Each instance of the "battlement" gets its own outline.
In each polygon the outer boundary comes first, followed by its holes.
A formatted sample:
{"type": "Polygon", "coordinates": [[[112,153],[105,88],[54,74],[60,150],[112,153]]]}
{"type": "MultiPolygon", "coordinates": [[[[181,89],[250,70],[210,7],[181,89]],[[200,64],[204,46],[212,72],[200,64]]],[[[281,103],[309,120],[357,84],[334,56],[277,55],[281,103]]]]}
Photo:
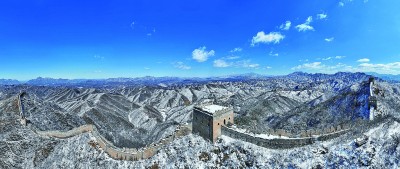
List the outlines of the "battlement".
{"type": "Polygon", "coordinates": [[[219,105],[208,104],[206,105],[195,106],[193,110],[193,121],[192,123],[193,133],[197,134],[210,141],[215,142],[217,139],[221,134],[221,127],[222,125],[226,125],[229,123],[233,124],[234,123],[234,119],[233,108],[221,106],[219,105]]]}
{"type": "Polygon", "coordinates": [[[221,106],[220,105],[206,104],[208,105],[204,105],[196,106],[193,108],[199,112],[212,116],[216,117],[230,112],[233,111],[233,108],[221,106]]]}

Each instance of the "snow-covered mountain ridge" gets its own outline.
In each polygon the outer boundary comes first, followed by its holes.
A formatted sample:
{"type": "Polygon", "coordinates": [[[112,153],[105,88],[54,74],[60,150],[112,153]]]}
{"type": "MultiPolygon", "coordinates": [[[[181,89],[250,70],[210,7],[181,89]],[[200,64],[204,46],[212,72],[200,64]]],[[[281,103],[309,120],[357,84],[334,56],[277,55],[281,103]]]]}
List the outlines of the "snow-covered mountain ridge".
{"type": "MultiPolygon", "coordinates": [[[[2,169],[13,166],[30,166],[40,168],[63,166],[68,168],[79,167],[94,168],[101,165],[127,167],[143,167],[156,165],[168,168],[190,166],[194,167],[211,166],[229,167],[228,161],[234,162],[233,166],[254,167],[258,166],[304,167],[317,165],[316,161],[309,160],[304,165],[298,161],[312,156],[312,149],[318,149],[319,144],[282,152],[263,148],[253,153],[253,149],[261,148],[246,146],[239,141],[222,138],[221,142],[213,145],[193,135],[177,140],[149,160],[134,162],[116,161],[111,159],[100,150],[92,149],[87,142],[94,139],[89,133],[64,140],[42,138],[20,126],[15,120],[19,115],[12,98],[22,90],[27,92],[28,118],[34,126],[41,130],[68,130],[84,124],[94,124],[106,139],[112,141],[116,146],[138,148],[159,140],[171,134],[179,124],[191,122],[191,112],[194,105],[209,101],[234,108],[238,126],[254,133],[261,134],[271,128],[276,129],[284,128],[288,130],[316,128],[349,122],[357,118],[365,118],[367,98],[369,91],[367,82],[370,76],[360,73],[339,73],[332,75],[296,73],[286,76],[247,79],[243,80],[216,80],[182,83],[172,83],[165,86],[151,85],[84,86],[40,86],[32,85],[0,86],[0,128],[2,132],[0,136],[3,154],[0,153],[2,169]],[[276,161],[280,158],[270,158],[255,160],[271,152],[284,160],[276,161]],[[230,152],[228,156],[218,153],[214,153],[214,149],[226,150],[230,152]],[[294,155],[302,151],[310,155],[294,155]],[[291,152],[292,158],[283,153],[291,152]],[[201,159],[209,158],[205,161],[201,159]]],[[[400,108],[399,99],[400,85],[377,79],[376,90],[379,110],[398,117],[400,108]]],[[[386,147],[381,144],[394,144],[396,132],[377,138],[377,143],[368,143],[366,145],[381,146],[383,150],[374,150],[378,153],[383,153],[392,147],[386,147]]],[[[332,141],[332,145],[342,148],[328,150],[332,156],[337,156],[339,152],[354,153],[358,149],[341,149],[352,143],[352,139],[341,143],[332,141]]],[[[398,124],[392,121],[373,129],[379,132],[389,131],[383,127],[396,128],[398,124]]],[[[327,167],[331,165],[325,161],[334,157],[321,157],[321,165],[327,167]]],[[[371,159],[381,160],[386,154],[382,154],[371,159]]],[[[394,159],[390,166],[398,165],[394,159]]],[[[344,160],[354,157],[345,155],[344,160]]],[[[379,164],[373,160],[370,165],[379,164]]],[[[344,139],[346,135],[338,139],[344,139]]]]}

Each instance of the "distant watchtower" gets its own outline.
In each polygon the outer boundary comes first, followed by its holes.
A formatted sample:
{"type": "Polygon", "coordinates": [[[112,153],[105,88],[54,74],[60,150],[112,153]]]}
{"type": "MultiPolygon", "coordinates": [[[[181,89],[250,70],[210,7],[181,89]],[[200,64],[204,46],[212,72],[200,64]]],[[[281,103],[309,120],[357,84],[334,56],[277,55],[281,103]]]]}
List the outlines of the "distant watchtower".
{"type": "Polygon", "coordinates": [[[374,107],[375,111],[377,108],[377,98],[378,97],[374,96],[373,90],[373,86],[375,82],[375,78],[374,77],[370,77],[369,79],[370,87],[370,95],[368,100],[369,110],[372,107],[374,107]]]}
{"type": "Polygon", "coordinates": [[[222,125],[226,125],[229,123],[233,124],[234,122],[234,118],[233,109],[231,108],[221,106],[217,105],[201,105],[203,106],[198,106],[194,107],[193,113],[193,117],[192,128],[193,133],[200,135],[200,136],[213,142],[214,143],[221,134],[221,127],[222,125]]]}
{"type": "Polygon", "coordinates": [[[377,100],[376,96],[370,96],[369,99],[369,109],[372,107],[374,107],[375,111],[377,108],[377,100]]]}
{"type": "Polygon", "coordinates": [[[374,77],[370,77],[369,79],[369,83],[374,83],[375,79],[374,77]]]}

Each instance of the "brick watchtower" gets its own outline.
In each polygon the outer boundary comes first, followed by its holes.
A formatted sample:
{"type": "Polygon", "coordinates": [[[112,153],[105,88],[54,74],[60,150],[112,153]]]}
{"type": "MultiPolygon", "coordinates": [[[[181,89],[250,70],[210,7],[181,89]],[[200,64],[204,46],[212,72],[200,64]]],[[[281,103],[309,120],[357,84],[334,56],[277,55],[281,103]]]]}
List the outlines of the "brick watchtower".
{"type": "Polygon", "coordinates": [[[218,106],[220,105],[205,105],[201,106],[195,106],[193,112],[193,116],[192,129],[193,133],[197,134],[204,138],[205,139],[212,141],[214,143],[221,134],[221,127],[222,125],[226,125],[229,123],[233,124],[234,120],[233,109],[228,107],[218,106]]]}

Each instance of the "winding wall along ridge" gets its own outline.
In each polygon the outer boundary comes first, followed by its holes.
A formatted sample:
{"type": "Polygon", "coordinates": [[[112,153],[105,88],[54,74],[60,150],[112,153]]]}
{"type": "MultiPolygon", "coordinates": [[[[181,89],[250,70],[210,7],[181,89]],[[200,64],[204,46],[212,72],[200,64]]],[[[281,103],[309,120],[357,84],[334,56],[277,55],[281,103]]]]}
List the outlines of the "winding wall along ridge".
{"type": "MultiPolygon", "coordinates": [[[[190,126],[178,126],[178,129],[171,135],[163,139],[159,143],[152,144],[147,147],[141,149],[121,148],[115,146],[101,135],[100,134],[94,125],[89,124],[80,126],[68,131],[33,131],[36,133],[43,136],[63,139],[72,137],[83,133],[90,132],[96,138],[98,146],[104,150],[111,158],[119,160],[136,160],[147,159],[155,155],[165,144],[169,144],[176,139],[181,137],[190,133],[190,126]]],[[[226,126],[222,126],[221,130],[221,134],[244,141],[255,144],[262,147],[279,149],[286,148],[292,148],[312,144],[317,141],[325,141],[339,136],[347,132],[351,129],[349,126],[339,126],[323,130],[326,133],[313,133],[309,131],[302,134],[303,137],[289,138],[279,138],[269,139],[258,137],[244,133],[239,132],[226,126]]],[[[23,106],[21,103],[21,97],[23,93],[18,94],[18,104],[21,116],[23,119],[23,106]]],[[[370,95],[373,96],[372,89],[372,83],[370,83],[370,95]]],[[[274,134],[280,133],[278,132],[274,134]]]]}
{"type": "MultiPolygon", "coordinates": [[[[39,135],[45,137],[51,137],[61,139],[65,139],[79,135],[84,133],[91,132],[97,141],[97,145],[101,148],[112,158],[118,160],[129,160],[133,161],[150,158],[156,154],[163,146],[170,143],[176,139],[180,138],[190,133],[190,127],[186,125],[182,125],[177,128],[173,134],[163,139],[157,143],[151,144],[143,148],[139,149],[132,148],[128,148],[122,147],[124,148],[117,147],[112,143],[106,139],[100,134],[95,126],[91,124],[86,124],[72,129],[67,131],[60,131],[56,130],[50,131],[41,131],[30,128],[33,132],[39,135]]],[[[23,92],[18,95],[17,101],[20,113],[21,120],[25,118],[23,112],[23,106],[21,102],[21,96],[25,93],[23,92]]]]}

